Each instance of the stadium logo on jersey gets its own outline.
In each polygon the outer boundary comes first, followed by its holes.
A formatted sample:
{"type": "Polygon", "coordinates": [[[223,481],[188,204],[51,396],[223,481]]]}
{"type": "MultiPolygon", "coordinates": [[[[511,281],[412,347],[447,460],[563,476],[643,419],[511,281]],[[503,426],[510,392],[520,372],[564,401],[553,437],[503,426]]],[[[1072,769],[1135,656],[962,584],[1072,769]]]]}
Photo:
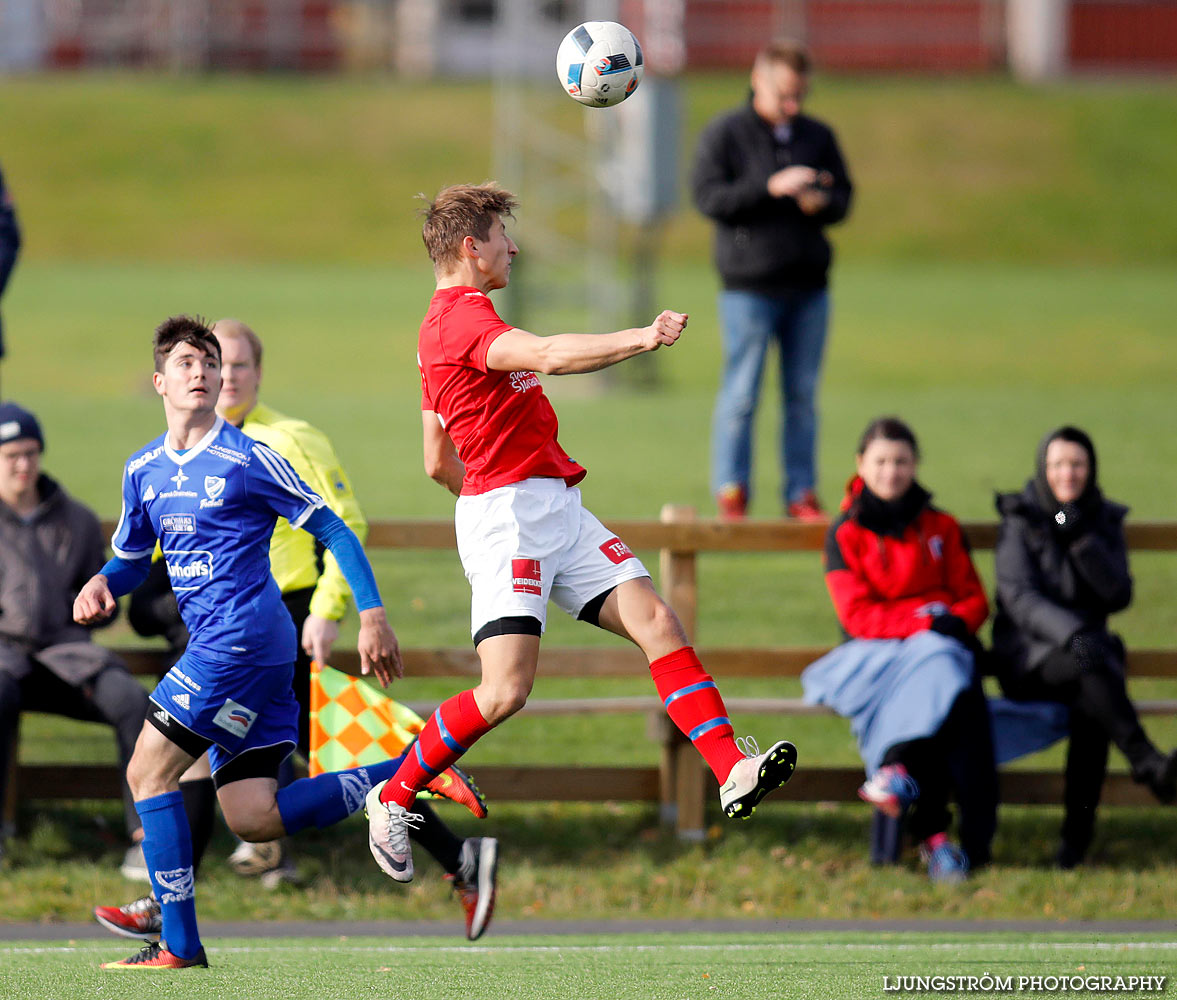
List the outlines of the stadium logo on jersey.
{"type": "Polygon", "coordinates": [[[205,550],[174,550],[166,554],[166,565],[172,587],[175,592],[196,590],[213,577],[213,563],[212,552],[205,550]]]}
{"type": "Polygon", "coordinates": [[[149,452],[145,453],[127,464],[127,473],[133,473],[160,455],[165,448],[161,445],[149,452]]]}
{"type": "Polygon", "coordinates": [[[173,702],[180,706],[183,710],[188,711],[190,710],[190,696],[186,691],[172,696],[173,702]]]}
{"type": "Polygon", "coordinates": [[[518,371],[509,373],[509,378],[512,390],[518,393],[525,392],[529,389],[539,387],[540,383],[534,372],[528,371],[518,371]]]}
{"type": "Polygon", "coordinates": [[[194,515],[188,514],[167,514],[160,517],[160,531],[174,533],[194,533],[196,529],[196,520],[194,515]]]}
{"type": "Polygon", "coordinates": [[[230,699],[226,700],[213,719],[213,723],[237,737],[244,738],[257,717],[257,713],[230,699]]]}
{"type": "Polygon", "coordinates": [[[630,548],[622,541],[618,537],[614,536],[599,547],[603,554],[615,564],[619,564],[630,558],[635,558],[634,554],[630,548]]]}
{"type": "Polygon", "coordinates": [[[541,564],[538,559],[524,558],[514,558],[512,562],[512,574],[513,592],[520,593],[541,595],[541,564]]]}
{"type": "Polygon", "coordinates": [[[193,899],[194,895],[194,869],[190,867],[154,872],[156,883],[164,890],[159,897],[161,905],[193,899]]]}
{"type": "Polygon", "coordinates": [[[156,492],[153,486],[149,484],[142,497],[142,502],[146,503],[156,498],[156,492]]]}
{"type": "Polygon", "coordinates": [[[200,501],[200,508],[217,507],[222,506],[224,502],[223,495],[226,484],[225,478],[218,476],[204,476],[204,488],[207,498],[200,501]]]}

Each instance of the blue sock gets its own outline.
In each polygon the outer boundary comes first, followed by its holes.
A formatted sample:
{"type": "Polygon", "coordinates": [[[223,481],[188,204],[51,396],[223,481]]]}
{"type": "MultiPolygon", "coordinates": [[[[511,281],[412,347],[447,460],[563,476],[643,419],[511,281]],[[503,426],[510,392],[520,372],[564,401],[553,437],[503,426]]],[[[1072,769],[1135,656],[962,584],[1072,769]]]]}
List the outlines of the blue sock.
{"type": "Polygon", "coordinates": [[[404,756],[394,759],[349,770],[322,774],[312,778],[300,779],[277,791],[276,800],[286,833],[292,834],[311,826],[322,828],[335,824],[361,809],[367,794],[373,785],[392,777],[404,756]]]}
{"type": "Polygon", "coordinates": [[[142,849],[154,892],[161,905],[162,930],[161,937],[170,952],[184,959],[195,957],[202,948],[197,927],[194,894],[194,877],[191,840],[181,792],[176,790],[135,802],[144,833],[142,849]]]}

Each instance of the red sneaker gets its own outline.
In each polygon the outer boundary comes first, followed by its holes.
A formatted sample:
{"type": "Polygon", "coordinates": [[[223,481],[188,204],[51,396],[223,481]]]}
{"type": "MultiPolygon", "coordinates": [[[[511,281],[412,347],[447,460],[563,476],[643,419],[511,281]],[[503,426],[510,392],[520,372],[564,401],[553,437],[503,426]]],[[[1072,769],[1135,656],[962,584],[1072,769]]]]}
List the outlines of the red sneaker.
{"type": "Polygon", "coordinates": [[[443,877],[451,883],[458,895],[466,915],[466,935],[469,940],[476,940],[483,934],[491,921],[494,911],[496,892],[498,841],[493,838],[468,838],[463,843],[460,868],[456,874],[447,874],[443,877]]]}
{"type": "Polygon", "coordinates": [[[120,907],[100,906],[94,908],[94,916],[101,925],[114,933],[127,937],[150,941],[158,938],[161,931],[161,908],[157,900],[150,894],[120,907]]]}
{"type": "Polygon", "coordinates": [[[826,513],[822,508],[816,494],[810,490],[802,494],[799,499],[788,503],[786,509],[786,515],[790,518],[805,522],[814,522],[826,520],[826,513]]]}
{"type": "Polygon", "coordinates": [[[184,959],[166,950],[160,942],[151,942],[137,953],[122,961],[103,963],[100,967],[107,970],[136,969],[168,969],[209,968],[203,947],[193,958],[184,959]]]}
{"type": "Polygon", "coordinates": [[[742,521],[746,517],[748,500],[746,488],[738,484],[731,484],[721,488],[716,497],[719,515],[720,519],[726,521],[742,521]]]}

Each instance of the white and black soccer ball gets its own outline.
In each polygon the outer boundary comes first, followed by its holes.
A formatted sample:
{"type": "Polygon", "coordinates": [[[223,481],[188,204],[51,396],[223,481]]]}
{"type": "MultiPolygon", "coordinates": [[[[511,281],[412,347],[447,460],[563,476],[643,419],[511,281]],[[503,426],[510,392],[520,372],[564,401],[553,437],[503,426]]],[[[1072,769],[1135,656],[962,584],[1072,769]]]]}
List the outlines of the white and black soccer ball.
{"type": "Polygon", "coordinates": [[[556,59],[556,72],[562,86],[573,99],[584,105],[597,108],[614,106],[625,100],[640,84],[644,71],[642,50],[635,36],[622,24],[606,21],[588,21],[568,33],[559,46],[556,59]]]}

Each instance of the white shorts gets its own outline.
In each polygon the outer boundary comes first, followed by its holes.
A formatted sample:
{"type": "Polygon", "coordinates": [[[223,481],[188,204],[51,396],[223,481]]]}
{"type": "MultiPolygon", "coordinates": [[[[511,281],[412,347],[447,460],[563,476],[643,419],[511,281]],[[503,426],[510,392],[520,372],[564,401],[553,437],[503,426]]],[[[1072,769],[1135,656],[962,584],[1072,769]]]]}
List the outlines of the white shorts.
{"type": "Polygon", "coordinates": [[[472,589],[471,636],[488,623],[504,617],[529,616],[537,619],[543,632],[548,599],[575,618],[592,599],[628,580],[650,576],[642,562],[582,504],[580,490],[554,478],[532,478],[476,495],[459,497],[454,515],[460,559],[472,589]]]}

